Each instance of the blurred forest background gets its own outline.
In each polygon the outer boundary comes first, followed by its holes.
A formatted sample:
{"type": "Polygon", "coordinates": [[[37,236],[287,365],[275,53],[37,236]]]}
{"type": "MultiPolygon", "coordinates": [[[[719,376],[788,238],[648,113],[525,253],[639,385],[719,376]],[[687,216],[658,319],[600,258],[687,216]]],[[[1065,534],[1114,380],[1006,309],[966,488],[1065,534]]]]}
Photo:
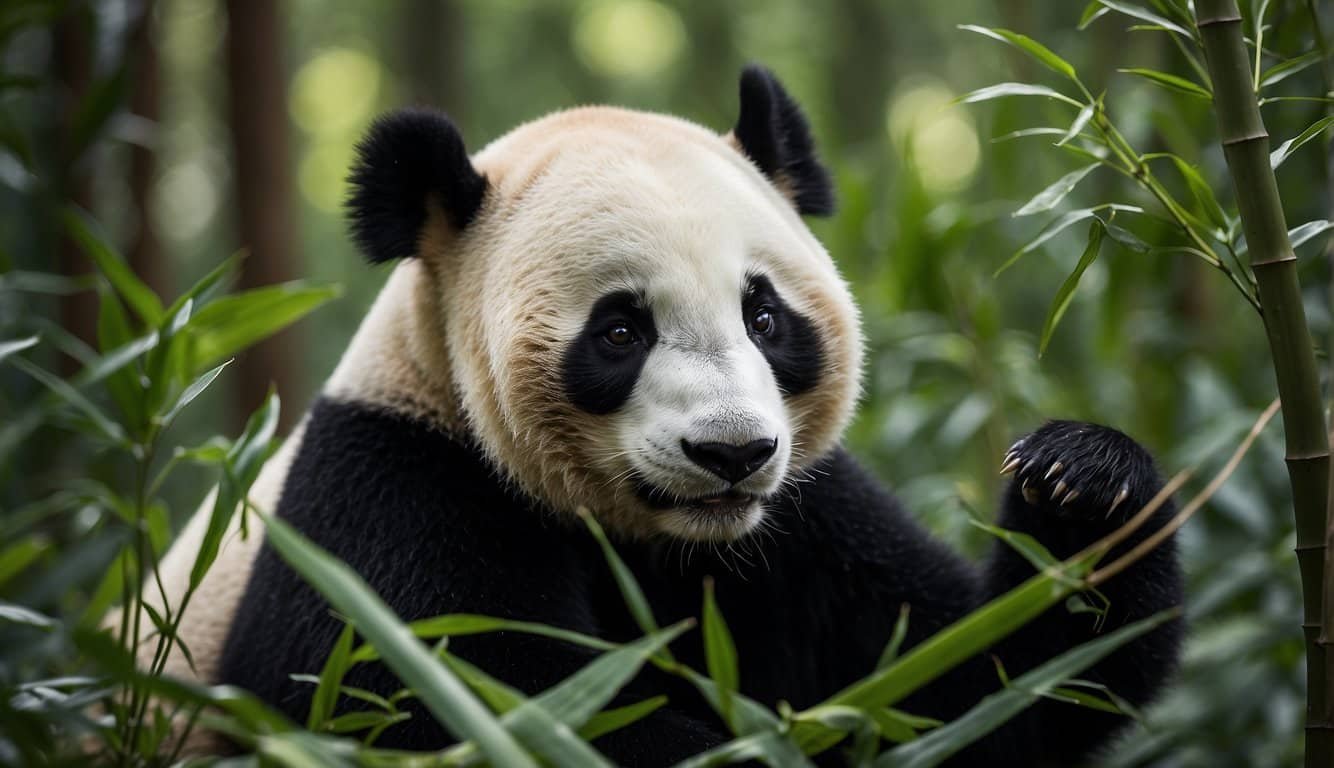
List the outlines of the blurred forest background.
{"type": "MultiPolygon", "coordinates": [[[[1041,40],[1076,66],[1133,145],[1170,151],[1194,163],[1228,208],[1232,197],[1208,101],[1166,91],[1116,69],[1142,67],[1191,74],[1166,34],[1128,30],[1128,19],[1113,14],[1077,31],[1084,3],[967,0],[810,2],[422,0],[358,3],[194,0],[43,3],[7,0],[0,16],[0,147],[0,270],[85,275],[93,268],[54,215],[56,201],[72,200],[92,214],[148,284],[170,299],[240,248],[248,251],[239,280],[246,288],[297,279],[340,286],[342,296],[235,362],[173,429],[183,445],[236,431],[275,381],[290,425],[335,364],[386,275],[362,263],[346,236],[341,210],[352,145],[377,112],[415,102],[445,108],[476,150],[518,123],[570,106],[599,102],[670,112],[726,132],[736,117],[738,71],[751,60],[772,67],[806,109],[839,189],[840,212],[813,224],[861,303],[870,346],[864,401],[848,442],[940,536],[978,554],[990,541],[969,519],[990,519],[999,485],[998,460],[1015,437],[1051,416],[1114,424],[1149,445],[1168,473],[1197,463],[1215,469],[1275,393],[1263,326],[1232,285],[1202,262],[1177,254],[1109,246],[1089,268],[1047,351],[1039,358],[1038,341],[1048,307],[1084,248],[1082,226],[1056,235],[998,277],[994,271],[1041,230],[1046,216],[1011,217],[1030,196],[1083,162],[1050,149],[1050,135],[994,140],[1033,125],[1069,126],[1069,108],[1031,97],[958,106],[955,97],[1001,80],[1040,81],[1045,73],[1017,51],[956,28],[960,23],[1005,27],[1041,40]]],[[[1294,764],[1300,752],[1303,674],[1297,573],[1280,427],[1273,426],[1227,485],[1180,534],[1189,573],[1192,635],[1180,683],[1105,765],[1242,766],[1294,764]]],[[[24,290],[0,273],[0,339],[40,333],[47,343],[33,355],[46,369],[71,373],[96,339],[97,296],[89,290],[53,295],[24,290]]],[[[0,518],[81,475],[114,476],[115,465],[56,425],[39,428],[0,457],[0,518]]],[[[1301,148],[1278,172],[1290,225],[1331,217],[1329,145],[1323,136],[1301,148]]],[[[1334,31],[1330,3],[1278,0],[1270,3],[1267,63],[1318,48],[1312,14],[1334,31]]],[[[1313,332],[1329,338],[1331,275],[1321,236],[1298,248],[1313,332]]],[[[160,492],[176,531],[207,492],[212,475],[183,469],[160,492]]],[[[1268,102],[1264,115],[1276,145],[1326,114],[1321,101],[1268,102]]],[[[1097,171],[1064,204],[1069,208],[1112,202],[1152,206],[1116,175],[1097,171]]],[[[0,428],[42,391],[34,380],[0,366],[0,428]]],[[[1272,94],[1317,95],[1330,92],[1328,59],[1274,82],[1272,94]]],[[[44,558],[53,558],[89,524],[76,511],[43,523],[44,558]]],[[[1180,235],[1153,218],[1117,219],[1148,244],[1172,245],[1180,235]]],[[[76,610],[87,595],[74,588],[50,598],[55,610],[76,610]]],[[[22,591],[22,573],[0,573],[0,596],[22,591]]]]}

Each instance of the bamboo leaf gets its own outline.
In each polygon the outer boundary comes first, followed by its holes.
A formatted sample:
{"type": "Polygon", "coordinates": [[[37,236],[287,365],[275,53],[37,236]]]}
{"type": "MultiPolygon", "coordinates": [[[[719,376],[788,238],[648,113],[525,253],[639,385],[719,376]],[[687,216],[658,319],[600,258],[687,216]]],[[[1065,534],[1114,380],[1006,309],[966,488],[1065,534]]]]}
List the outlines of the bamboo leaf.
{"type": "Polygon", "coordinates": [[[880,729],[881,733],[887,738],[898,743],[905,743],[918,737],[918,732],[933,729],[943,725],[942,721],[932,718],[915,715],[891,708],[878,708],[870,711],[871,717],[880,729]]]}
{"type": "Polygon", "coordinates": [[[1093,116],[1096,108],[1096,104],[1087,104],[1080,111],[1070,127],[1056,143],[1058,147],[1065,145],[1076,137],[1081,133],[1093,116]]]}
{"type": "Polygon", "coordinates": [[[1179,610],[1168,610],[1129,625],[1066,652],[1016,679],[1003,690],[988,696],[961,717],[926,734],[920,738],[883,754],[875,763],[876,768],[929,768],[938,765],[1024,710],[1045,693],[1053,689],[1069,678],[1092,666],[1114,651],[1179,616],[1179,610]]]}
{"type": "MultiPolygon", "coordinates": [[[[505,631],[521,632],[557,639],[577,645],[603,650],[613,650],[618,646],[599,638],[548,625],[469,614],[451,614],[414,621],[408,625],[410,631],[420,639],[433,639],[505,631]]],[[[352,652],[353,663],[359,663],[379,659],[378,654],[372,646],[364,645],[352,652]]]]}
{"type": "Polygon", "coordinates": [[[50,373],[22,357],[14,357],[11,363],[49,389],[58,398],[86,416],[99,433],[109,441],[118,445],[126,445],[129,439],[121,425],[108,417],[84,395],[68,382],[50,373]]]}
{"type": "Polygon", "coordinates": [[[999,539],[1009,546],[1022,556],[1039,572],[1051,567],[1058,565],[1060,561],[1043,545],[1030,535],[996,526],[977,519],[969,517],[969,523],[999,539]]]}
{"type": "Polygon", "coordinates": [[[111,284],[120,296],[148,327],[156,327],[163,315],[161,302],[151,289],[135,276],[123,259],[108,245],[105,237],[97,231],[96,225],[87,214],[75,208],[68,208],[64,213],[64,223],[68,232],[111,284]]]}
{"type": "Polygon", "coordinates": [[[1324,220],[1315,220],[1298,226],[1289,231],[1290,246],[1295,249],[1312,239],[1334,227],[1334,221],[1324,220]]]}
{"type": "Polygon", "coordinates": [[[1152,248],[1149,244],[1130,231],[1118,225],[1107,222],[1103,225],[1106,227],[1108,237],[1129,250],[1139,253],[1148,253],[1152,248]]]}
{"type": "Polygon", "coordinates": [[[1062,136],[1067,133],[1067,129],[1051,127],[1034,127],[1032,128],[1017,130],[992,139],[990,143],[998,143],[1024,137],[1049,135],[1062,136]]]}
{"type": "Polygon", "coordinates": [[[208,388],[208,387],[231,361],[227,360],[202,374],[186,387],[167,411],[162,419],[164,424],[170,424],[181,411],[208,388]]]}
{"type": "Polygon", "coordinates": [[[909,624],[910,605],[904,602],[900,607],[900,611],[889,640],[882,652],[877,662],[876,669],[882,669],[888,666],[897,658],[906,636],[909,624]]]}
{"type": "Polygon", "coordinates": [[[736,733],[736,729],[732,715],[732,697],[739,688],[736,647],[715,600],[713,579],[709,578],[704,583],[703,631],[707,671],[719,688],[723,721],[736,733]]]}
{"type": "Polygon", "coordinates": [[[1011,216],[1020,217],[1050,210],[1059,204],[1075,187],[1082,179],[1100,165],[1095,163],[1083,167],[1070,172],[1061,177],[1036,195],[1011,216]]]}
{"type": "Polygon", "coordinates": [[[1077,75],[1073,66],[1039,42],[1025,35],[1005,29],[984,27],[976,25],[958,25],[959,29],[978,33],[1009,44],[1020,49],[1048,68],[1077,82],[1077,75]]]}
{"type": "Polygon", "coordinates": [[[279,401],[275,393],[270,392],[261,408],[251,415],[242,434],[227,452],[222,480],[217,488],[208,525],[191,571],[190,588],[196,589],[215,560],[224,535],[267,456],[278,421],[279,401]]]}
{"type": "Polygon", "coordinates": [[[1321,60],[1321,51],[1313,50],[1282,62],[1265,71],[1260,78],[1260,88],[1268,87],[1296,74],[1321,60]]]}
{"type": "Polygon", "coordinates": [[[306,726],[310,731],[319,730],[333,715],[343,677],[351,666],[349,658],[354,637],[354,629],[352,623],[347,623],[339,635],[332,650],[326,659],[310,703],[306,726]]]}
{"type": "Polygon", "coordinates": [[[812,764],[800,754],[791,748],[791,744],[785,737],[774,731],[764,731],[731,741],[678,763],[674,768],[706,768],[758,760],[770,766],[809,768],[812,764]]]}
{"type": "Polygon", "coordinates": [[[611,569],[618,587],[628,607],[641,630],[646,634],[654,633],[659,629],[648,602],[631,571],[615,551],[600,525],[586,509],[580,508],[579,513],[598,542],[611,569]]]}
{"type": "Polygon", "coordinates": [[[169,316],[173,315],[181,309],[187,301],[203,304],[202,300],[206,294],[238,270],[241,263],[248,254],[244,251],[237,251],[217,265],[183,294],[166,310],[165,314],[169,316]]]}
{"type": "Polygon", "coordinates": [[[606,765],[605,760],[574,734],[573,729],[584,725],[635,675],[650,656],[663,648],[690,626],[690,622],[682,622],[600,656],[568,678],[535,698],[528,699],[461,659],[448,657],[450,665],[481,695],[496,697],[491,705],[504,713],[499,721],[524,745],[554,764],[579,768],[586,765],[606,765]]]}
{"type": "Polygon", "coordinates": [[[349,619],[357,629],[380,653],[386,664],[403,682],[411,687],[427,709],[457,738],[472,740],[492,764],[524,767],[537,765],[467,687],[422,645],[392,611],[355,572],[276,517],[264,516],[268,543],[313,587],[320,592],[335,610],[349,619]]]}
{"type": "Polygon", "coordinates": [[[590,742],[604,735],[626,727],[646,717],[666,704],[669,699],[665,696],[660,695],[629,705],[597,713],[577,730],[580,737],[590,742]]]}
{"type": "Polygon", "coordinates": [[[32,336],[26,338],[11,340],[0,342],[0,361],[16,353],[33,347],[39,343],[39,336],[32,336]]]}
{"type": "Polygon", "coordinates": [[[1036,237],[1025,245],[1009,258],[993,273],[993,277],[997,276],[1014,264],[1024,255],[1033,251],[1064,230],[1080,222],[1096,216],[1100,211],[1107,210],[1112,212],[1145,213],[1141,207],[1110,203],[1083,209],[1072,210],[1063,214],[1045,225],[1036,237]]]}
{"type": "MultiPolygon", "coordinates": [[[[866,709],[893,705],[952,668],[990,647],[1041,613],[1062,601],[1073,592],[1072,584],[1080,583],[1091,571],[1097,555],[1090,555],[1082,559],[1065,561],[1056,569],[1050,569],[1032,577],[1018,586],[975,610],[916,646],[888,667],[877,671],[827,699],[823,704],[842,704],[866,709]]],[[[793,729],[793,737],[803,748],[819,735],[799,726],[793,729]]]]}
{"type": "Polygon", "coordinates": [[[1120,68],[1118,72],[1134,75],[1146,79],[1154,84],[1172,91],[1211,100],[1213,95],[1209,90],[1187,79],[1161,71],[1144,68],[1120,68]]]}
{"type": "MultiPolygon", "coordinates": [[[[128,319],[119,299],[110,290],[99,287],[99,307],[97,328],[98,348],[104,354],[131,341],[134,337],[128,319]]],[[[142,389],[137,371],[133,368],[120,370],[106,378],[106,387],[129,425],[143,425],[146,421],[142,401],[142,389]]]]}
{"type": "Polygon", "coordinates": [[[1272,169],[1276,169],[1299,148],[1320,135],[1334,123],[1334,114],[1320,119],[1304,130],[1297,136],[1282,143],[1270,154],[1270,164],[1272,169]]]}
{"type": "Polygon", "coordinates": [[[1164,28],[1193,41],[1193,36],[1190,31],[1178,24],[1143,7],[1119,0],[1097,0],[1100,4],[1110,9],[1131,17],[1139,19],[1164,28]]]}
{"type": "Polygon", "coordinates": [[[1096,258],[1099,252],[1105,231],[1105,227],[1101,221],[1095,219],[1089,230],[1088,243],[1075,269],[1067,278],[1059,289],[1050,309],[1042,331],[1039,349],[1039,358],[1043,355],[1057,326],[1068,308],[1074,293],[1083,274],[1096,258]]]}
{"type": "Polygon", "coordinates": [[[1092,24],[1096,20],[1109,13],[1109,9],[1103,5],[1099,0],[1092,0],[1084,9],[1077,25],[1077,30],[1082,31],[1092,24]]]}
{"type": "Polygon", "coordinates": [[[342,290],[334,285],[315,285],[300,280],[226,296],[213,301],[195,313],[184,328],[188,338],[186,370],[192,375],[228,357],[289,325],[324,303],[340,295],[342,290]]]}
{"type": "Polygon", "coordinates": [[[1055,99],[1076,107],[1083,107],[1082,103],[1047,86],[1014,82],[1007,82],[978,89],[956,98],[954,103],[977,103],[1004,97],[1019,96],[1037,96],[1055,99]]]}

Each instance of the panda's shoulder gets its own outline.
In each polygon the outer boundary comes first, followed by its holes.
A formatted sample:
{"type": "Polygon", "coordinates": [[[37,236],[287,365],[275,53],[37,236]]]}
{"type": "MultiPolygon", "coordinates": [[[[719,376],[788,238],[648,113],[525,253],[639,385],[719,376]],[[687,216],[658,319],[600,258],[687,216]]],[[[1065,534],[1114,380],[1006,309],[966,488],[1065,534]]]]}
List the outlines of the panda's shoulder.
{"type": "Polygon", "coordinates": [[[463,549],[481,558],[488,550],[552,557],[571,539],[567,525],[512,487],[492,466],[474,440],[454,434],[422,418],[377,404],[321,398],[314,404],[281,493],[278,515],[342,557],[360,559],[372,556],[368,549],[386,555],[419,550],[463,549]]]}

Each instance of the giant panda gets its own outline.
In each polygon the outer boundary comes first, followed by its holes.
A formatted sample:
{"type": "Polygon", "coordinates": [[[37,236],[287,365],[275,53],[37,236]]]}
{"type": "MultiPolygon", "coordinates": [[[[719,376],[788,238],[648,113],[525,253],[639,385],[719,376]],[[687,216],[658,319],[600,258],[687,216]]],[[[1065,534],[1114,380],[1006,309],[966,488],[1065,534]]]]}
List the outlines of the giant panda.
{"type": "MultiPolygon", "coordinates": [[[[251,498],[351,565],[406,620],[462,611],[543,622],[618,641],[638,635],[600,551],[574,513],[586,508],[607,528],[662,624],[698,614],[707,576],[735,639],[743,693],[767,704],[812,705],[872,671],[906,604],[910,646],[1032,575],[1033,565],[1002,543],[978,566],[932,539],[839,443],[859,395],[863,353],[858,311],[832,260],[801,219],[833,211],[833,191],[800,108],[768,70],[753,65],[742,72],[737,124],[723,135],[675,117],[604,107],[575,108],[522,125],[470,158],[455,126],[441,113],[416,108],[377,119],[357,148],[349,205],[352,238],[370,263],[398,263],[317,401],[260,476],[251,498]]],[[[343,624],[259,536],[231,536],[190,606],[180,630],[194,664],[174,655],[168,671],[245,687],[300,722],[314,689],[289,675],[318,672],[343,624]]],[[[1148,453],[1111,427],[1053,421],[1018,441],[1002,462],[1009,479],[998,522],[1035,537],[1058,556],[1069,555],[1114,528],[1162,487],[1148,453]]],[[[1057,607],[989,650],[1011,676],[1096,635],[1181,603],[1181,577],[1171,540],[1102,587],[1110,606],[1102,620],[1057,607]]],[[[955,759],[959,765],[1074,765],[1109,743],[1125,718],[1045,699],[955,759]]],[[[725,728],[700,699],[670,680],[645,673],[620,694],[624,703],[667,692],[671,702],[646,719],[596,740],[594,746],[620,765],[666,765],[727,740],[725,728]]],[[[532,695],[588,663],[590,651],[545,638],[503,633],[453,641],[451,651],[532,695]]],[[[1173,621],[1114,653],[1084,675],[1138,705],[1152,699],[1175,669],[1181,627],[1173,621]]],[[[992,659],[978,657],[899,705],[916,714],[952,719],[1001,685],[992,659]]],[[[200,513],[166,557],[159,571],[173,598],[182,592],[208,520],[200,513]]],[[[453,740],[425,711],[383,732],[379,746],[432,750],[453,740]]],[[[362,665],[347,682],[384,693],[401,687],[382,666],[362,665]]],[[[696,632],[675,644],[677,657],[702,669],[702,641],[696,632]]],[[[1132,542],[1163,524],[1170,502],[1132,542]]]]}

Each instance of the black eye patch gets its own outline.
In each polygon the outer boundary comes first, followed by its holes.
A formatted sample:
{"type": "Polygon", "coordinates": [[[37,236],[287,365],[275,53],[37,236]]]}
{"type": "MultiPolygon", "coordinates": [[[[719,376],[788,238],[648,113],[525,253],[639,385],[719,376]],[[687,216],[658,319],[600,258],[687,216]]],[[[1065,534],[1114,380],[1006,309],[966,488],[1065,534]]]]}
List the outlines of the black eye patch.
{"type": "Polygon", "coordinates": [[[767,334],[750,333],[751,340],[764,355],[770,366],[780,390],[786,396],[798,395],[812,389],[818,384],[823,363],[823,350],[814,323],[785,303],[769,279],[762,275],[751,276],[743,298],[743,317],[748,326],[756,311],[767,308],[772,319],[767,334]]]}
{"type": "Polygon", "coordinates": [[[620,408],[629,397],[639,377],[650,348],[657,342],[657,333],[651,314],[637,295],[627,291],[619,291],[602,297],[594,305],[584,326],[567,347],[562,360],[563,383],[566,396],[580,409],[593,414],[608,414],[620,408]],[[630,332],[630,341],[626,341],[625,330],[630,332]]]}

